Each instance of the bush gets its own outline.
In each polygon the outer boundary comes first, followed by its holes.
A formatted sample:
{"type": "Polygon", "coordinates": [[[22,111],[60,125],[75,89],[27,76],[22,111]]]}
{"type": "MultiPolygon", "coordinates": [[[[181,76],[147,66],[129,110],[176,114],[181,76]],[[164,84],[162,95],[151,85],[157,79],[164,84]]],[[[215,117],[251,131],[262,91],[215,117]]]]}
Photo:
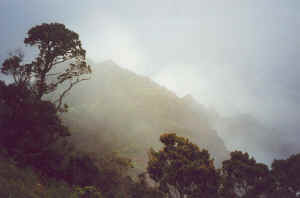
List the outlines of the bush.
{"type": "Polygon", "coordinates": [[[30,90],[25,87],[16,86],[14,84],[6,86],[3,82],[0,82],[0,106],[4,109],[0,114],[0,146],[6,149],[8,153],[18,159],[18,161],[24,161],[24,163],[37,161],[38,158],[48,152],[54,144],[60,141],[65,137],[70,136],[68,129],[63,125],[61,120],[58,116],[54,105],[50,102],[37,99],[32,95],[30,90]]]}
{"type": "Polygon", "coordinates": [[[26,168],[22,168],[18,167],[14,161],[8,158],[3,156],[1,151],[0,158],[0,197],[15,198],[41,198],[39,197],[48,198],[62,198],[71,197],[74,193],[71,187],[65,183],[54,180],[43,182],[40,177],[33,169],[28,167],[26,168]]]}

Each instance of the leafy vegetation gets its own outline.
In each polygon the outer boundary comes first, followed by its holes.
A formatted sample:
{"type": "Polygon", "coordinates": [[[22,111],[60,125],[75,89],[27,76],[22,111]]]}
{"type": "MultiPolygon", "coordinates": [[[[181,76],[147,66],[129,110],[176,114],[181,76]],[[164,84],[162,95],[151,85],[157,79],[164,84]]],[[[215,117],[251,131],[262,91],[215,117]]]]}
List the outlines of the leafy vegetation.
{"type": "Polygon", "coordinates": [[[73,193],[75,196],[75,191],[68,185],[65,182],[61,181],[50,180],[50,179],[45,182],[41,178],[33,169],[29,167],[25,168],[21,168],[17,166],[15,161],[10,159],[5,152],[1,151],[0,158],[0,184],[1,188],[0,193],[0,197],[25,198],[23,197],[30,198],[36,198],[43,197],[47,198],[60,197],[72,197],[73,193]]]}
{"type": "MultiPolygon", "coordinates": [[[[29,30],[25,44],[38,47],[39,55],[30,63],[23,63],[23,53],[18,53],[7,58],[2,65],[1,72],[14,79],[10,85],[0,80],[0,197],[27,198],[49,197],[92,198],[119,198],[123,197],[134,198],[161,198],[165,197],[196,198],[230,198],[234,197],[249,198],[268,198],[281,197],[294,198],[299,197],[300,189],[300,154],[292,155],[288,159],[274,160],[270,169],[266,164],[258,163],[246,153],[235,151],[231,152],[229,159],[223,161],[222,167],[217,168],[207,149],[201,149],[187,138],[171,133],[162,134],[160,138],[163,148],[157,151],[150,149],[146,172],[139,174],[136,178],[129,176],[133,165],[132,160],[114,153],[106,152],[103,146],[97,153],[87,152],[90,150],[77,145],[79,140],[75,141],[71,138],[72,132],[62,121],[61,113],[67,111],[67,106],[62,107],[62,100],[75,84],[87,79],[85,75],[92,71],[85,61],[85,51],[81,46],[78,34],[68,29],[62,24],[51,23],[36,26],[29,30]],[[57,99],[53,100],[48,96],[61,89],[57,99]],[[67,68],[59,69],[62,62],[67,68]]],[[[185,111],[174,111],[174,115],[185,111]]],[[[117,146],[110,142],[109,147],[117,146]]],[[[179,123],[181,116],[176,116],[179,123]]],[[[160,116],[171,116],[168,114],[160,116]]]]}
{"type": "MultiPolygon", "coordinates": [[[[69,30],[62,24],[51,23],[36,26],[30,29],[24,42],[29,45],[38,47],[39,55],[30,63],[23,63],[23,53],[18,53],[7,58],[2,64],[1,72],[14,80],[10,85],[0,81],[0,147],[5,153],[2,161],[9,160],[15,168],[2,177],[4,182],[11,175],[12,176],[8,183],[3,186],[3,197],[112,197],[130,197],[137,185],[131,178],[127,176],[126,171],[132,166],[130,160],[113,155],[104,155],[85,152],[74,147],[72,141],[68,138],[71,134],[69,129],[63,124],[60,115],[67,110],[67,106],[61,107],[64,96],[77,84],[88,78],[82,77],[92,71],[85,61],[85,51],[82,47],[77,33],[69,30]],[[45,187],[40,194],[36,193],[34,185],[38,185],[41,189],[45,187]],[[55,91],[60,91],[63,89],[56,100],[49,100],[56,95],[55,91]],[[32,174],[25,174],[26,179],[22,178],[23,171],[29,169],[32,174]],[[49,181],[53,181],[55,187],[48,187],[49,181]],[[26,181],[26,185],[20,181],[26,181]]],[[[147,192],[152,192],[150,186],[147,192]]]]}
{"type": "Polygon", "coordinates": [[[40,99],[44,96],[56,91],[59,86],[65,87],[57,97],[58,98],[52,100],[53,104],[56,104],[56,110],[62,111],[63,99],[68,92],[77,84],[88,79],[86,75],[91,73],[91,68],[87,64],[85,60],[86,51],[82,47],[78,34],[66,28],[64,24],[54,23],[48,24],[44,23],[33,27],[28,31],[27,36],[24,40],[24,44],[38,48],[39,53],[37,57],[30,63],[23,64],[22,62],[24,55],[20,52],[15,54],[11,54],[10,57],[5,60],[1,69],[1,72],[6,75],[10,75],[13,79],[16,86],[27,86],[36,99],[40,99]]]}
{"type": "Polygon", "coordinates": [[[163,149],[158,151],[150,150],[148,166],[147,170],[150,177],[159,184],[159,190],[163,193],[165,193],[172,197],[195,197],[199,198],[204,197],[229,198],[235,197],[248,198],[256,198],[281,197],[294,198],[299,197],[300,187],[298,174],[300,165],[299,154],[293,155],[285,160],[273,160],[271,171],[266,164],[256,162],[254,158],[250,158],[248,153],[244,153],[240,151],[235,151],[231,152],[230,159],[223,161],[223,166],[219,169],[215,168],[209,154],[206,150],[200,150],[198,146],[193,144],[186,138],[180,137],[173,133],[161,134],[160,140],[164,145],[163,149]]]}
{"type": "Polygon", "coordinates": [[[159,183],[159,188],[164,192],[170,195],[174,194],[174,195],[178,194],[180,198],[184,198],[186,195],[191,196],[191,195],[201,197],[216,197],[219,186],[219,175],[207,150],[200,150],[198,146],[190,142],[185,138],[176,136],[176,134],[165,134],[161,135],[160,140],[164,144],[164,148],[156,153],[153,149],[150,151],[147,171],[153,180],[159,183]]]}
{"type": "Polygon", "coordinates": [[[269,173],[268,167],[264,164],[256,162],[254,158],[249,157],[248,153],[244,153],[240,151],[231,152],[231,158],[223,162],[222,173],[224,181],[224,186],[223,193],[227,196],[233,196],[237,194],[240,195],[244,195],[244,197],[258,197],[265,194],[265,192],[267,185],[269,173]]]}

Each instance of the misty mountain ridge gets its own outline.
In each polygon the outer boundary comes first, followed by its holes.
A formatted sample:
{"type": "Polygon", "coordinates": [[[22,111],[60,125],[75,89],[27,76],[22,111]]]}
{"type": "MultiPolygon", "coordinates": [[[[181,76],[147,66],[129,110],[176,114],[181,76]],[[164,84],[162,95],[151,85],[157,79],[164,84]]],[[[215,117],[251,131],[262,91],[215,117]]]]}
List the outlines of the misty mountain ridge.
{"type": "Polygon", "coordinates": [[[152,81],[150,78],[138,75],[126,69],[120,67],[112,61],[106,61],[99,64],[92,65],[93,71],[91,79],[75,87],[66,102],[70,105],[70,112],[63,116],[66,122],[73,132],[73,138],[76,142],[78,146],[90,152],[115,152],[123,156],[132,158],[134,163],[143,168],[147,161],[147,152],[151,147],[156,148],[160,148],[159,137],[161,133],[172,132],[182,136],[188,137],[200,147],[208,150],[212,155],[218,165],[229,155],[223,141],[213,128],[209,114],[205,107],[201,105],[190,95],[180,98],[174,93],[152,81]]]}
{"type": "Polygon", "coordinates": [[[145,165],[147,158],[146,152],[152,147],[157,148],[161,146],[158,139],[160,134],[167,132],[173,132],[188,137],[202,148],[208,149],[218,163],[225,159],[229,151],[239,150],[246,151],[260,162],[270,164],[274,158],[284,158],[300,150],[294,143],[289,144],[290,140],[276,129],[269,126],[250,114],[240,114],[224,117],[215,110],[202,105],[190,94],[180,97],[173,92],[155,82],[151,78],[139,75],[109,60],[99,63],[89,62],[93,69],[90,80],[84,82],[73,88],[65,102],[70,105],[69,112],[63,116],[74,133],[73,138],[79,146],[91,152],[98,152],[100,149],[102,153],[115,152],[141,162],[145,165]],[[76,140],[86,140],[86,143],[76,140]]]}

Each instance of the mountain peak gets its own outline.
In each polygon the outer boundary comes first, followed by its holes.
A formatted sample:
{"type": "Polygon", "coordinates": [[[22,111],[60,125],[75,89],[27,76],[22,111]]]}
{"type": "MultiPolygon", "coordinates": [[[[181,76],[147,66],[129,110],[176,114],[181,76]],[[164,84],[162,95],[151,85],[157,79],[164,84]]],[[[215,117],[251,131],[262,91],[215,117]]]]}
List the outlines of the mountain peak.
{"type": "Polygon", "coordinates": [[[189,103],[198,103],[194,97],[190,94],[188,94],[184,96],[183,95],[182,99],[184,102],[189,103]]]}
{"type": "Polygon", "coordinates": [[[101,66],[102,64],[105,65],[118,66],[119,67],[117,64],[117,62],[116,64],[113,60],[109,59],[101,62],[100,61],[101,66]]]}

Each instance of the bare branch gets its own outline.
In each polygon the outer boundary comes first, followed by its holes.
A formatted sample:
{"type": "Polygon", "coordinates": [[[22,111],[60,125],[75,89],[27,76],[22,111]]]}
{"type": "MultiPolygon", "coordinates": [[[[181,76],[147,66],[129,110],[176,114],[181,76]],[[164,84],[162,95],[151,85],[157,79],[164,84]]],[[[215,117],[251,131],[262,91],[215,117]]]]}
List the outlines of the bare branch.
{"type": "Polygon", "coordinates": [[[65,96],[72,88],[72,87],[80,82],[91,79],[89,78],[85,78],[83,79],[78,79],[74,82],[71,82],[68,87],[68,88],[65,89],[59,97],[54,103],[58,103],[57,107],[56,105],[56,110],[59,111],[61,109],[62,101],[65,96]]]}

